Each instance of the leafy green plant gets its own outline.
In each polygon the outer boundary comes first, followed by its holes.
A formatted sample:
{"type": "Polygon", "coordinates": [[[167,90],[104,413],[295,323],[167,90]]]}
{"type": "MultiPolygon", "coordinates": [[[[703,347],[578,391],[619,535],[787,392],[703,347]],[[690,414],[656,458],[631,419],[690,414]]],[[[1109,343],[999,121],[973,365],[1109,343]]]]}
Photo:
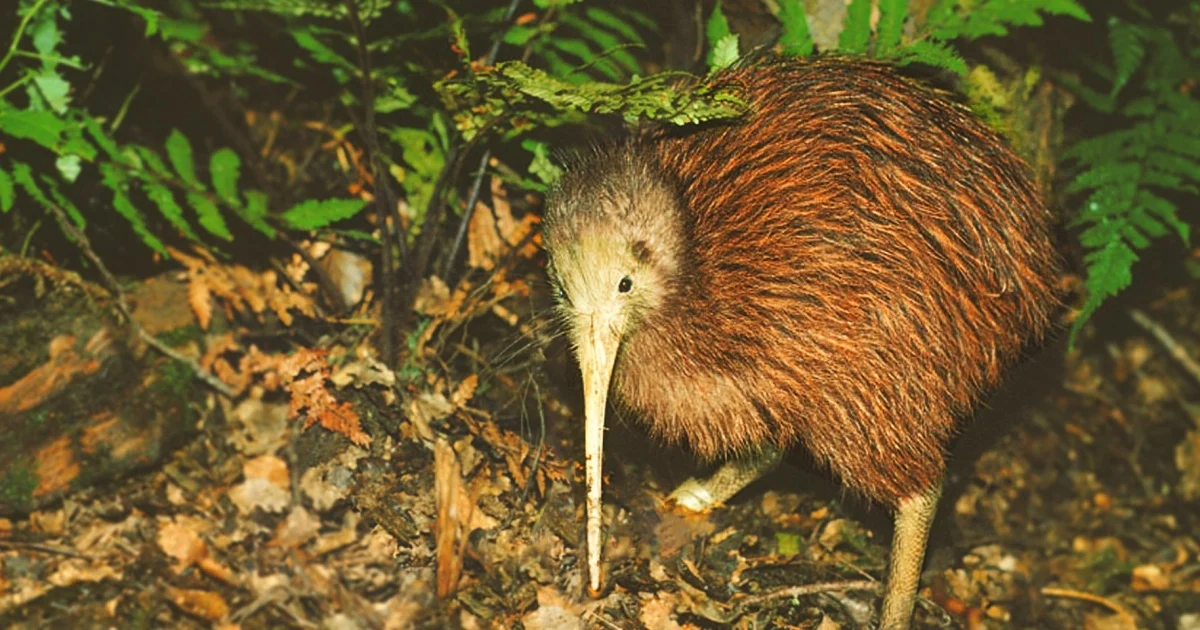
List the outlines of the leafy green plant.
{"type": "Polygon", "coordinates": [[[1112,118],[1115,130],[1077,142],[1063,155],[1075,172],[1066,192],[1083,201],[1071,225],[1080,230],[1079,239],[1085,250],[1087,298],[1071,330],[1072,343],[1081,327],[1103,302],[1129,286],[1139,251],[1172,232],[1186,244],[1190,238],[1190,224],[1179,217],[1180,202],[1186,198],[1193,205],[1200,192],[1200,102],[1192,92],[1200,79],[1200,49],[1182,47],[1174,33],[1166,28],[1112,18],[1108,23],[1112,61],[1093,63],[1093,73],[1108,85],[1102,90],[1068,78],[1063,78],[1089,107],[1112,118]]]}
{"type": "MultiPolygon", "coordinates": [[[[55,0],[24,1],[18,9],[21,20],[0,71],[15,58],[36,61],[19,68],[19,78],[0,91],[0,133],[35,144],[54,158],[55,172],[39,172],[30,162],[10,157],[0,162],[0,212],[11,212],[18,200],[17,190],[46,210],[60,210],[79,228],[86,228],[90,213],[82,211],[72,199],[79,196],[71,187],[86,170],[93,170],[99,182],[111,193],[111,208],[125,219],[143,244],[161,254],[167,254],[164,236],[146,217],[152,207],[176,235],[192,243],[211,245],[211,239],[228,242],[234,239],[227,218],[235,218],[267,237],[275,237],[277,229],[311,230],[321,228],[361,210],[365,203],[357,199],[307,200],[279,213],[271,214],[269,196],[261,190],[240,188],[242,158],[231,148],[220,148],[209,154],[205,174],[198,168],[192,143],[177,129],[170,134],[161,152],[144,144],[119,142],[113,134],[124,113],[119,112],[112,122],[73,104],[69,77],[87,68],[80,60],[59,52],[65,42],[63,26],[70,17],[66,3],[55,0]],[[11,96],[20,86],[26,86],[23,106],[11,96]],[[21,45],[33,47],[28,53],[21,45]]],[[[178,43],[198,42],[203,34],[191,22],[175,19],[137,5],[122,5],[145,19],[147,35],[157,34],[178,43]]],[[[208,54],[192,58],[206,59],[207,67],[241,71],[270,80],[283,80],[279,76],[256,67],[250,58],[236,60],[226,55],[208,54]]]]}
{"type": "MultiPolygon", "coordinates": [[[[954,46],[955,42],[975,40],[987,36],[1006,36],[1013,27],[1042,25],[1046,15],[1062,15],[1088,21],[1091,17],[1076,0],[937,0],[910,33],[906,34],[906,24],[918,20],[910,11],[908,0],[878,0],[879,19],[873,27],[871,22],[872,0],[852,0],[847,7],[847,14],[836,50],[843,53],[865,55],[902,64],[919,63],[946,69],[964,75],[968,66],[954,46]]],[[[802,0],[780,0],[778,16],[782,24],[781,46],[786,54],[801,55],[812,54],[814,46],[802,0]]]]}

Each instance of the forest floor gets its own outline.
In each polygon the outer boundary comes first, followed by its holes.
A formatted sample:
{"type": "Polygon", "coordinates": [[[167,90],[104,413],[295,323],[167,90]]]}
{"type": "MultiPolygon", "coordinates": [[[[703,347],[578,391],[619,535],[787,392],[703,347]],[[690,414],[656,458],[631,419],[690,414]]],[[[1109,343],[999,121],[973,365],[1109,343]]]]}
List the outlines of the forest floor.
{"type": "MultiPolygon", "coordinates": [[[[878,592],[838,588],[838,583],[880,579],[891,534],[885,510],[850,498],[796,457],[722,508],[701,516],[675,513],[663,501],[674,485],[696,472],[698,465],[681,452],[654,444],[635,424],[611,417],[606,460],[606,589],[597,600],[584,594],[580,404],[574,366],[561,340],[536,351],[523,347],[536,331],[485,299],[484,325],[450,326],[456,307],[423,306],[434,320],[416,341],[438,343],[479,370],[430,369],[399,397],[387,395],[385,368],[347,353],[337,374],[356,373],[355,407],[370,438],[358,445],[326,428],[288,419],[288,402],[250,388],[233,401],[212,395],[198,439],[142,475],[87,490],[28,515],[0,520],[0,627],[7,628],[654,628],[855,628],[878,606],[878,592]],[[520,352],[483,355],[479,339],[496,348],[517,340],[520,352]],[[806,596],[795,587],[825,584],[806,596]]],[[[1200,318],[1194,281],[1179,284],[1114,304],[1086,330],[1072,353],[1061,339],[1032,358],[969,424],[953,450],[950,476],[930,546],[916,628],[1200,628],[1200,318]]]]}

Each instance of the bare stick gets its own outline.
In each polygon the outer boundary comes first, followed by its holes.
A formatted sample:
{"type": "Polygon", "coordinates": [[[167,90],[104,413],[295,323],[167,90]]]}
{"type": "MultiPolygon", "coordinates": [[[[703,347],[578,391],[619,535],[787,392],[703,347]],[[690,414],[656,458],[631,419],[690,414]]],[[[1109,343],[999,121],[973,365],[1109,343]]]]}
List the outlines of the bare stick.
{"type": "Polygon", "coordinates": [[[87,237],[71,223],[65,212],[57,206],[51,205],[51,209],[62,230],[75,240],[85,255],[99,270],[116,302],[118,309],[143,342],[165,355],[190,367],[195,376],[226,397],[232,398],[235,394],[231,388],[217,377],[190,358],[167,346],[151,335],[134,319],[120,286],[99,257],[93,250],[87,237]]]}
{"type": "Polygon", "coordinates": [[[1130,315],[1134,322],[1146,330],[1162,345],[1166,348],[1169,354],[1197,383],[1200,383],[1200,363],[1190,356],[1186,349],[1174,339],[1172,335],[1162,326],[1153,320],[1149,316],[1139,309],[1130,309],[1130,315]]]}
{"type": "Polygon", "coordinates": [[[1134,630],[1138,627],[1135,619],[1132,614],[1123,607],[1111,600],[1094,594],[1069,589],[1050,587],[1043,587],[1040,592],[1047,597],[1057,597],[1075,599],[1099,604],[1114,612],[1121,620],[1125,628],[1134,630]]]}

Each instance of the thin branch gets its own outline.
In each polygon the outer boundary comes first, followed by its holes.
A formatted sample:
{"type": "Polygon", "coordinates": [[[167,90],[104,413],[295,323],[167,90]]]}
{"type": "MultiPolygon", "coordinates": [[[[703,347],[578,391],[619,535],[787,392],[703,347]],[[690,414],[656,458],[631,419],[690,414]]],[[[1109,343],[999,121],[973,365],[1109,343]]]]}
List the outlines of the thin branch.
{"type": "Polygon", "coordinates": [[[772,601],[829,592],[854,591],[869,591],[878,592],[881,583],[873,580],[854,580],[811,584],[787,587],[735,600],[736,605],[743,610],[748,606],[759,605],[772,601]]]}
{"type": "Polygon", "coordinates": [[[1190,356],[1186,349],[1161,325],[1154,321],[1145,313],[1138,309],[1131,309],[1129,312],[1132,319],[1141,327],[1149,332],[1159,343],[1165,347],[1169,355],[1200,385],[1200,362],[1190,356]]]}
{"type": "Polygon", "coordinates": [[[362,84],[364,120],[358,127],[366,142],[376,194],[377,213],[383,239],[381,250],[381,267],[379,276],[382,283],[382,318],[381,343],[384,362],[392,366],[396,359],[396,345],[394,339],[395,279],[393,275],[393,246],[397,247],[402,269],[409,269],[409,253],[398,210],[397,198],[391,187],[388,174],[381,164],[382,152],[378,138],[375,121],[375,98],[370,51],[367,45],[366,35],[355,0],[344,0],[350,22],[355,34],[362,84]]]}
{"type": "Polygon", "coordinates": [[[1048,597],[1055,597],[1075,599],[1098,604],[1107,608],[1115,613],[1122,623],[1121,627],[1131,630],[1135,630],[1138,626],[1134,617],[1129,611],[1112,600],[1096,595],[1071,589],[1048,587],[1041,588],[1041,594],[1048,597]]]}
{"type": "Polygon", "coordinates": [[[124,294],[115,278],[92,248],[85,234],[72,224],[64,210],[53,204],[50,208],[64,233],[74,239],[85,255],[98,269],[116,303],[118,309],[142,341],[165,355],[190,367],[195,376],[221,394],[232,399],[235,394],[232,388],[193,360],[169,347],[147,332],[133,316],[124,294]]]}
{"type": "MultiPolygon", "coordinates": [[[[454,240],[443,265],[441,277],[452,287],[449,277],[466,236],[474,209],[478,200],[487,166],[491,158],[491,148],[486,148],[481,157],[478,170],[473,181],[470,195],[454,240]]],[[[511,27],[520,0],[511,0],[503,18],[503,27],[494,37],[484,65],[491,66],[495,64],[503,38],[511,27]]]]}

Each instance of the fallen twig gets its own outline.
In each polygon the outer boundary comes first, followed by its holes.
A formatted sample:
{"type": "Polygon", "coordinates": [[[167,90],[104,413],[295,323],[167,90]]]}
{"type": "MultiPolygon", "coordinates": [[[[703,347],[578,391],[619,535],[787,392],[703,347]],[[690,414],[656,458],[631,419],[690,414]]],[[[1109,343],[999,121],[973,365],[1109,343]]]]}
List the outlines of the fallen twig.
{"type": "Polygon", "coordinates": [[[880,582],[872,580],[853,580],[849,581],[827,582],[788,587],[735,600],[740,607],[763,604],[770,601],[830,592],[845,591],[878,591],[880,587],[880,582]]]}
{"type": "Polygon", "coordinates": [[[1131,630],[1136,630],[1137,624],[1132,614],[1114,601],[1094,594],[1068,589],[1052,587],[1043,587],[1040,591],[1042,595],[1049,597],[1058,597],[1075,599],[1099,604],[1109,609],[1119,616],[1125,627],[1131,630]]]}
{"type": "Polygon", "coordinates": [[[105,281],[118,309],[142,341],[165,355],[190,367],[195,376],[226,397],[233,398],[235,394],[232,388],[193,360],[169,347],[147,332],[133,316],[120,286],[107,267],[92,248],[85,234],[73,224],[62,209],[57,206],[49,206],[62,230],[74,239],[84,254],[98,269],[105,281]]]}
{"type": "Polygon", "coordinates": [[[1196,382],[1200,384],[1200,363],[1190,356],[1186,349],[1176,341],[1170,333],[1162,326],[1153,320],[1145,313],[1138,309],[1130,309],[1130,315],[1134,322],[1146,330],[1162,345],[1167,349],[1169,354],[1196,382]]]}

